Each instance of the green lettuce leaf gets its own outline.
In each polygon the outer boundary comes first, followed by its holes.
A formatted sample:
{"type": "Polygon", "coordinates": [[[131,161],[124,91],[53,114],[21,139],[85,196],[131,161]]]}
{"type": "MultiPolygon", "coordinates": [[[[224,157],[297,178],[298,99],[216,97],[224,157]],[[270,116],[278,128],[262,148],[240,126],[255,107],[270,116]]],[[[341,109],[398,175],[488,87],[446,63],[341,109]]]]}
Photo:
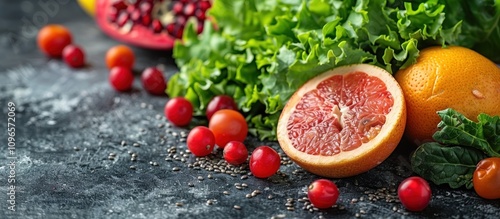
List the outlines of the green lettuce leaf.
{"type": "Polygon", "coordinates": [[[419,3],[387,0],[215,0],[208,14],[214,19],[206,23],[204,31],[198,36],[191,23],[186,29],[181,42],[175,44],[173,54],[180,71],[170,78],[166,92],[172,97],[185,95],[193,104],[196,115],[203,115],[208,103],[215,95],[224,94],[231,95],[247,118],[251,133],[257,135],[262,139],[275,139],[277,122],[282,109],[290,97],[304,82],[321,73],[338,66],[362,63],[368,63],[382,67],[392,73],[415,62],[421,48],[431,45],[444,45],[450,42],[456,42],[460,30],[461,22],[451,22],[445,29],[443,25],[447,18],[444,5],[435,0],[430,0],[419,3]]]}

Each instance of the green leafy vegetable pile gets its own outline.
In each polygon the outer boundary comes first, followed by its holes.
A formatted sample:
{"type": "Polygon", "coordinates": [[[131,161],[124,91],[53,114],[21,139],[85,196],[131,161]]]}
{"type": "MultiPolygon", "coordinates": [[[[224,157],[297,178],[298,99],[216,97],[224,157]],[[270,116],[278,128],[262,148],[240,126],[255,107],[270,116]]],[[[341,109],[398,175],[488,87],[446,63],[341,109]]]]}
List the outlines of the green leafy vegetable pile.
{"type": "Polygon", "coordinates": [[[451,108],[437,112],[442,121],[438,124],[438,131],[432,136],[437,142],[424,143],[413,152],[411,159],[412,170],[419,175],[437,184],[447,184],[452,188],[458,188],[465,185],[469,189],[473,187],[472,182],[473,174],[477,164],[481,160],[488,157],[500,157],[500,116],[493,117],[486,114],[481,114],[477,116],[478,123],[473,122],[451,108]]]}
{"type": "Polygon", "coordinates": [[[263,139],[275,139],[276,126],[282,109],[291,95],[307,80],[325,71],[338,66],[359,63],[373,64],[394,72],[415,62],[421,48],[432,45],[465,44],[470,47],[477,45],[478,40],[470,41],[473,37],[486,36],[485,32],[489,30],[492,41],[497,48],[490,51],[500,51],[500,35],[498,22],[499,14],[494,10],[485,10],[488,6],[493,7],[493,1],[440,1],[436,0],[416,1],[371,0],[215,0],[209,12],[214,21],[208,25],[199,37],[192,25],[186,28],[182,41],[176,43],[173,55],[180,70],[169,79],[167,92],[171,97],[184,96],[192,102],[198,115],[203,115],[208,102],[217,94],[230,94],[247,117],[251,133],[263,139]],[[486,13],[484,15],[470,14],[470,10],[486,13]],[[474,26],[474,21],[485,21],[482,25],[474,26]],[[448,12],[448,7],[456,11],[448,12]]]}

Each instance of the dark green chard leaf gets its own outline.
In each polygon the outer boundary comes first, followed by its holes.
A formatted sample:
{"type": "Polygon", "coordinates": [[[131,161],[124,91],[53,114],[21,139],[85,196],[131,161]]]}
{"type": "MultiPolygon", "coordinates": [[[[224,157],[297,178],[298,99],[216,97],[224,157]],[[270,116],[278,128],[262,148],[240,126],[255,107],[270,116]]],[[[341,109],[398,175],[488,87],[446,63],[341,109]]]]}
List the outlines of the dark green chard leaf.
{"type": "Polygon", "coordinates": [[[478,123],[475,123],[453,109],[446,109],[438,112],[438,114],[441,118],[441,121],[438,125],[438,131],[432,136],[435,140],[443,144],[456,145],[471,147],[482,151],[491,157],[500,157],[500,121],[499,116],[492,117],[485,114],[480,114],[478,117],[478,123]]]}
{"type": "Polygon", "coordinates": [[[478,150],[471,148],[459,146],[447,146],[434,142],[430,142],[423,144],[417,148],[411,157],[411,164],[413,171],[422,177],[438,185],[447,184],[452,188],[458,188],[464,186],[469,189],[473,188],[472,177],[477,164],[481,159],[487,158],[485,154],[478,150]]]}

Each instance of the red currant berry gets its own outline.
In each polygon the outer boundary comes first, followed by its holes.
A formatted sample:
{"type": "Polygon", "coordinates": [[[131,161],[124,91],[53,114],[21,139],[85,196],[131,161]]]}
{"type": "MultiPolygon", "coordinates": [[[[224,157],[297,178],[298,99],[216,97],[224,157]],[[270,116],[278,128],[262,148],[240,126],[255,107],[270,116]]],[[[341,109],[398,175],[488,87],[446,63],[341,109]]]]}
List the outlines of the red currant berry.
{"type": "Polygon", "coordinates": [[[421,211],[426,208],[430,201],[431,197],[431,190],[429,185],[427,181],[420,177],[414,176],[406,179],[401,182],[398,188],[398,196],[403,206],[410,211],[421,211]]]}
{"type": "Polygon", "coordinates": [[[126,91],[131,89],[133,83],[134,77],[130,69],[124,67],[116,66],[118,67],[113,67],[110,71],[109,80],[112,86],[118,91],[126,91]]]}
{"type": "Polygon", "coordinates": [[[279,154],[272,148],[268,146],[258,146],[252,153],[250,159],[249,166],[252,173],[255,177],[260,178],[267,178],[273,175],[277,172],[280,167],[281,161],[279,154]]]}
{"type": "Polygon", "coordinates": [[[212,98],[212,99],[207,106],[206,113],[207,119],[210,120],[213,114],[217,111],[221,109],[232,109],[237,111],[239,109],[238,108],[233,98],[227,95],[219,95],[212,98]]]}
{"type": "Polygon", "coordinates": [[[236,141],[229,141],[224,148],[223,152],[223,156],[226,161],[230,164],[235,165],[239,165],[247,161],[248,155],[248,151],[246,147],[242,142],[236,141]]]}
{"type": "Polygon", "coordinates": [[[166,104],[164,109],[164,113],[167,119],[175,125],[178,126],[185,126],[189,124],[192,118],[193,114],[193,107],[191,103],[186,99],[182,97],[175,97],[177,98],[170,99],[166,104]]]}
{"type": "Polygon", "coordinates": [[[65,63],[71,67],[76,68],[82,67],[85,63],[85,56],[83,51],[80,47],[76,45],[71,44],[66,46],[65,46],[62,52],[62,56],[65,63]]]}
{"type": "Polygon", "coordinates": [[[149,67],[151,68],[146,68],[142,73],[141,78],[142,84],[146,91],[154,95],[164,95],[165,93],[166,86],[166,82],[162,72],[157,68],[155,67],[149,67]]]}
{"type": "Polygon", "coordinates": [[[322,209],[332,207],[336,203],[339,196],[339,192],[337,187],[334,182],[324,179],[320,179],[315,181],[308,186],[308,200],[312,203],[314,207],[322,209]]]}
{"type": "Polygon", "coordinates": [[[202,126],[198,126],[194,128],[193,128],[188,135],[186,142],[187,144],[188,149],[196,156],[200,157],[209,155],[213,150],[215,145],[215,138],[211,130],[206,127],[202,126]]]}

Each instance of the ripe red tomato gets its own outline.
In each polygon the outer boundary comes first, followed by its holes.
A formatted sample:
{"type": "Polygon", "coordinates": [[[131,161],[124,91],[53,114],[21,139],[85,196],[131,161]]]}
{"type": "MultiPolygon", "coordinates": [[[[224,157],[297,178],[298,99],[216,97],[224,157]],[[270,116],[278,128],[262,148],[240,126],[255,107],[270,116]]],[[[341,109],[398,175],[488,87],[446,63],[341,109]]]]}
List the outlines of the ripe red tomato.
{"type": "Polygon", "coordinates": [[[191,103],[186,99],[182,97],[177,97],[169,100],[166,104],[164,109],[164,113],[167,119],[175,125],[178,126],[185,126],[189,124],[192,119],[193,113],[193,107],[191,103]]]}
{"type": "Polygon", "coordinates": [[[210,120],[214,113],[219,110],[222,109],[229,109],[238,110],[238,108],[234,100],[231,96],[225,95],[218,95],[211,99],[211,100],[207,106],[206,113],[207,119],[210,120]]]}
{"type": "Polygon", "coordinates": [[[421,211],[426,208],[429,203],[431,199],[431,190],[429,185],[427,181],[420,177],[414,176],[406,179],[401,182],[398,188],[398,196],[403,206],[407,209],[411,211],[421,211]]]}
{"type": "Polygon", "coordinates": [[[63,59],[67,65],[71,67],[76,68],[82,67],[85,63],[85,55],[83,51],[80,47],[76,45],[70,44],[64,48],[62,53],[63,59]]]}
{"type": "Polygon", "coordinates": [[[473,175],[473,185],[476,192],[480,197],[487,199],[500,199],[500,158],[496,157],[487,158],[482,160],[476,165],[476,169],[473,175]]]}
{"type": "Polygon", "coordinates": [[[193,128],[188,135],[186,142],[188,148],[194,155],[199,157],[208,155],[213,151],[215,144],[215,138],[211,130],[206,127],[202,126],[198,126],[194,128],[193,128]]]}
{"type": "Polygon", "coordinates": [[[154,67],[149,67],[151,68],[146,68],[142,73],[141,78],[142,84],[146,91],[154,95],[165,95],[166,86],[166,82],[162,72],[158,68],[154,67]]]}
{"type": "Polygon", "coordinates": [[[259,146],[252,152],[249,163],[249,167],[253,175],[258,178],[266,178],[270,177],[276,173],[280,167],[281,163],[281,159],[278,153],[272,148],[268,146],[259,146]]]}
{"type": "Polygon", "coordinates": [[[109,80],[112,86],[118,91],[127,91],[131,89],[133,83],[134,77],[130,69],[118,66],[111,69],[110,72],[109,76],[109,80]]]}
{"type": "Polygon", "coordinates": [[[315,181],[308,186],[308,200],[312,203],[314,207],[322,209],[332,207],[336,203],[339,196],[339,191],[335,183],[329,180],[325,179],[320,179],[315,181]]]}
{"type": "Polygon", "coordinates": [[[238,141],[242,142],[246,139],[248,132],[248,126],[246,121],[242,114],[237,111],[229,109],[223,109],[214,113],[212,117],[209,122],[209,127],[215,135],[216,143],[220,148],[224,148],[227,143],[231,141],[238,141]]]}
{"type": "Polygon", "coordinates": [[[133,51],[128,47],[124,45],[118,45],[109,49],[106,54],[105,59],[107,66],[110,69],[117,66],[126,67],[124,68],[132,69],[134,65],[135,59],[135,55],[133,51]]]}
{"type": "Polygon", "coordinates": [[[61,57],[63,49],[68,45],[72,43],[72,36],[69,30],[65,27],[61,25],[45,25],[38,33],[37,38],[37,42],[38,46],[42,52],[51,57],[61,57]]]}
{"type": "Polygon", "coordinates": [[[226,161],[230,164],[235,165],[239,165],[247,161],[248,155],[248,151],[246,147],[242,142],[236,141],[230,141],[224,148],[223,152],[223,156],[226,161]]]}

